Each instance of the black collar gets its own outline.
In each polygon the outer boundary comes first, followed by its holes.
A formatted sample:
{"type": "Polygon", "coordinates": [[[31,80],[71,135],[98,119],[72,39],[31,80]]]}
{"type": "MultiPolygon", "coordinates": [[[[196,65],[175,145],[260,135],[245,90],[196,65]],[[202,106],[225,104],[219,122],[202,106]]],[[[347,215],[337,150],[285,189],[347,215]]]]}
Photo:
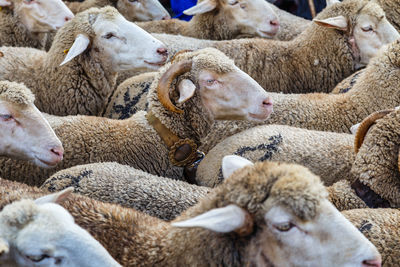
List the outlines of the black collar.
{"type": "Polygon", "coordinates": [[[357,195],[357,196],[361,198],[369,208],[390,208],[390,203],[372,190],[370,187],[362,183],[357,179],[351,186],[352,190],[353,188],[357,195]]]}

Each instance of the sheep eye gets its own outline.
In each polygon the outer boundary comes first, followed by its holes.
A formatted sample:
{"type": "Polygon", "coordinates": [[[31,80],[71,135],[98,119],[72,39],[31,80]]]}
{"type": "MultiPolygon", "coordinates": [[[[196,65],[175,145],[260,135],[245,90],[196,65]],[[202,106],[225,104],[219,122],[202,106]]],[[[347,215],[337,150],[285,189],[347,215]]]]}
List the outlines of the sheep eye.
{"type": "Polygon", "coordinates": [[[239,3],[238,1],[232,0],[234,1],[230,1],[229,4],[231,5],[235,5],[239,3]]]}
{"type": "Polygon", "coordinates": [[[132,3],[134,2],[138,2],[138,0],[127,0],[132,3]]]}
{"type": "Polygon", "coordinates": [[[214,84],[216,80],[212,79],[210,79],[206,81],[207,85],[213,85],[214,84]]]}
{"type": "Polygon", "coordinates": [[[12,115],[7,114],[3,114],[5,115],[0,114],[0,118],[5,121],[9,121],[13,119],[12,115]]]}
{"type": "Polygon", "coordinates": [[[278,225],[274,225],[274,227],[278,230],[282,232],[287,232],[292,229],[295,225],[289,222],[287,223],[283,223],[278,225]]]}
{"type": "Polygon", "coordinates": [[[361,30],[365,32],[369,32],[373,31],[373,30],[372,26],[366,26],[368,27],[364,27],[360,28],[363,29],[361,30]]]}
{"type": "Polygon", "coordinates": [[[26,3],[30,3],[34,2],[34,0],[25,0],[26,3]]]}
{"type": "Polygon", "coordinates": [[[102,37],[106,39],[112,39],[110,38],[117,37],[112,33],[108,33],[102,37]]]}
{"type": "Polygon", "coordinates": [[[242,3],[241,5],[240,3],[240,7],[243,9],[247,8],[246,7],[246,4],[242,3]]]}
{"type": "Polygon", "coordinates": [[[29,259],[34,262],[39,262],[47,258],[50,258],[50,256],[46,254],[41,254],[43,255],[35,255],[25,256],[29,259]]]}

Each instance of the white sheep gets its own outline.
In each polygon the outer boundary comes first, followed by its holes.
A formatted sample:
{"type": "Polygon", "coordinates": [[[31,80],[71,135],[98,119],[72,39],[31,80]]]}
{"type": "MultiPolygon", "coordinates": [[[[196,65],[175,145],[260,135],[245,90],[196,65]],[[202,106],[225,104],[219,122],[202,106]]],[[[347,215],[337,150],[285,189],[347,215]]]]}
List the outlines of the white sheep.
{"type": "Polygon", "coordinates": [[[139,27],[128,21],[112,7],[106,7],[101,9],[93,8],[78,14],[58,31],[49,53],[29,48],[1,47],[0,68],[0,79],[22,82],[36,94],[36,105],[41,111],[57,115],[80,114],[98,115],[104,108],[105,103],[114,89],[117,72],[128,69],[143,68],[156,69],[167,60],[167,51],[162,43],[153,38],[139,27]]]}
{"type": "Polygon", "coordinates": [[[63,158],[63,148],[61,143],[47,121],[37,108],[33,104],[35,98],[31,91],[21,84],[5,81],[0,81],[0,156],[23,160],[31,162],[37,166],[46,168],[53,167],[59,163],[63,158]]]}
{"type": "Polygon", "coordinates": [[[22,267],[39,266],[71,266],[90,267],[94,266],[115,267],[120,266],[96,240],[85,230],[76,224],[71,214],[58,204],[68,197],[72,190],[70,188],[57,193],[41,197],[33,201],[26,199],[16,201],[5,206],[0,213],[0,265],[9,267],[16,266],[22,267]]]}
{"type": "Polygon", "coordinates": [[[74,13],[78,13],[90,8],[95,7],[101,8],[107,6],[112,6],[116,8],[126,19],[133,22],[138,21],[148,21],[155,20],[170,19],[170,16],[168,12],[161,4],[158,0],[143,0],[139,1],[131,0],[86,0],[82,2],[66,2],[67,5],[74,13]]]}
{"type": "Polygon", "coordinates": [[[73,18],[73,14],[61,0],[37,0],[33,1],[15,0],[2,0],[0,3],[0,46],[32,47],[41,49],[45,47],[48,35],[47,33],[61,28],[65,23],[73,18]]]}

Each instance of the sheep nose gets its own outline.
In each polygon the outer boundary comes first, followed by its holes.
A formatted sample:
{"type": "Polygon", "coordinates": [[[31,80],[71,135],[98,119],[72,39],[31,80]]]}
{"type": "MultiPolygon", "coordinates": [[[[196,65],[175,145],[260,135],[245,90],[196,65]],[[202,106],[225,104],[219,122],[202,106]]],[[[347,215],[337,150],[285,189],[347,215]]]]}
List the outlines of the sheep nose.
{"type": "Polygon", "coordinates": [[[362,263],[362,267],[381,267],[381,259],[376,259],[372,260],[364,260],[362,263]]]}
{"type": "Polygon", "coordinates": [[[279,26],[280,25],[278,20],[274,19],[276,20],[271,20],[270,23],[270,25],[275,26],[279,26]]]}
{"type": "Polygon", "coordinates": [[[64,18],[65,22],[69,21],[73,18],[71,16],[67,16],[64,18]]]}
{"type": "Polygon", "coordinates": [[[168,15],[164,16],[163,15],[162,20],[168,20],[172,18],[168,15]]]}
{"type": "Polygon", "coordinates": [[[50,151],[53,155],[54,157],[55,155],[55,160],[56,162],[60,162],[63,158],[64,151],[63,147],[57,146],[56,146],[52,148],[51,147],[50,151]]]}
{"type": "Polygon", "coordinates": [[[272,99],[270,99],[269,97],[265,99],[262,103],[263,107],[271,107],[273,104],[272,99]]]}
{"type": "Polygon", "coordinates": [[[161,56],[167,57],[168,55],[168,50],[166,48],[162,47],[161,47],[156,50],[158,54],[163,55],[161,56]]]}

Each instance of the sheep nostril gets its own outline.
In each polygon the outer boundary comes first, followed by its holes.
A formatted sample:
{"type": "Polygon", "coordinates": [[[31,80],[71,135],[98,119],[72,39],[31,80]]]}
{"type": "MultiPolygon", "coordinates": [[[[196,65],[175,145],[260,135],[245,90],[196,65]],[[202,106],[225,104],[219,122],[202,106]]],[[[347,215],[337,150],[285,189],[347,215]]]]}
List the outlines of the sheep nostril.
{"type": "Polygon", "coordinates": [[[171,18],[168,14],[167,16],[163,16],[161,20],[167,20],[171,19],[171,18]]]}
{"type": "Polygon", "coordinates": [[[271,20],[270,23],[270,25],[275,26],[279,26],[279,21],[277,20],[271,20]]]}
{"type": "Polygon", "coordinates": [[[68,16],[63,19],[66,21],[66,22],[71,20],[73,18],[68,16]]]}
{"type": "Polygon", "coordinates": [[[157,53],[163,56],[168,56],[168,50],[165,48],[159,48],[155,51],[157,51],[157,53]]]}
{"type": "Polygon", "coordinates": [[[382,263],[380,259],[376,259],[374,260],[365,260],[362,262],[362,266],[365,267],[381,267],[381,263],[382,263]]]}
{"type": "Polygon", "coordinates": [[[63,155],[64,151],[63,148],[57,147],[53,147],[55,148],[52,148],[49,150],[61,160],[63,159],[63,155]]]}
{"type": "Polygon", "coordinates": [[[271,99],[268,98],[266,99],[262,102],[262,104],[265,108],[266,107],[272,106],[273,104],[271,99]]]}

